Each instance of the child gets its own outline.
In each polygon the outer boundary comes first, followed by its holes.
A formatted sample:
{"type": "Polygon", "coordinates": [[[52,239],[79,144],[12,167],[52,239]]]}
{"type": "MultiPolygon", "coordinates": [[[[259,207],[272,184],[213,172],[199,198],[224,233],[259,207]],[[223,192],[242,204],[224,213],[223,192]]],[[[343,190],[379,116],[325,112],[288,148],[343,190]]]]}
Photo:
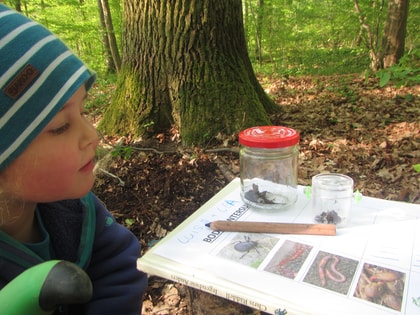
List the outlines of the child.
{"type": "Polygon", "coordinates": [[[63,305],[53,314],[118,315],[140,315],[143,295],[147,282],[147,276],[136,269],[136,261],[139,255],[139,242],[133,234],[117,223],[96,197],[90,191],[94,181],[93,171],[95,150],[98,144],[97,132],[84,115],[84,104],[87,92],[95,80],[95,75],[56,37],[42,26],[0,3],[0,289],[26,269],[47,260],[58,259],[74,262],[86,271],[93,283],[93,295],[90,301],[84,305],[63,305]]]}

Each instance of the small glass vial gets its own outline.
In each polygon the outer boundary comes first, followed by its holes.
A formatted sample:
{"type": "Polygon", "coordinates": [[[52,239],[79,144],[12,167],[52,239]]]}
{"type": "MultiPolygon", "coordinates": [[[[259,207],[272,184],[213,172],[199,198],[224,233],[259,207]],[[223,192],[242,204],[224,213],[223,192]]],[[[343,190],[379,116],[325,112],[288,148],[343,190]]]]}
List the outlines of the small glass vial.
{"type": "Polygon", "coordinates": [[[239,133],[239,141],[241,145],[240,156],[240,170],[241,196],[245,204],[255,208],[267,210],[277,210],[285,208],[295,203],[297,199],[297,183],[298,151],[299,134],[293,129],[282,126],[259,126],[246,129],[239,133]]]}
{"type": "Polygon", "coordinates": [[[343,174],[331,173],[326,173],[322,174],[319,174],[312,177],[312,206],[314,214],[314,221],[317,223],[323,223],[334,224],[338,227],[345,227],[350,221],[353,193],[353,189],[354,183],[352,178],[343,174]]]}

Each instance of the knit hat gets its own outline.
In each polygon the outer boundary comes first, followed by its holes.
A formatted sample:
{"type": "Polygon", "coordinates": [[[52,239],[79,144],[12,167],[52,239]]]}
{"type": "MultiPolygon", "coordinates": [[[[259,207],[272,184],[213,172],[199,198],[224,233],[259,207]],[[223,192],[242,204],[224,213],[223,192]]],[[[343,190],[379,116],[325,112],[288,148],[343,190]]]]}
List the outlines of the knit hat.
{"type": "Polygon", "coordinates": [[[4,5],[0,4],[0,172],[16,159],[60,110],[73,94],[85,83],[87,91],[95,81],[96,75],[87,68],[59,39],[43,26],[29,19],[4,5]]]}

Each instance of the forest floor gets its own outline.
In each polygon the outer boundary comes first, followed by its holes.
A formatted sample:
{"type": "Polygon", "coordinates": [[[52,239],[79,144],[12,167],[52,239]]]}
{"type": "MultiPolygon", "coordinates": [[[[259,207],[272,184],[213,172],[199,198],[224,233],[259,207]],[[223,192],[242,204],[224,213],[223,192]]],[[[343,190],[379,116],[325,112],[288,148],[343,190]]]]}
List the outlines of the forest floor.
{"type": "MultiPolygon", "coordinates": [[[[270,117],[273,124],[287,126],[297,130],[301,134],[298,184],[310,185],[312,176],[324,172],[337,172],[347,174],[354,179],[356,189],[367,196],[420,204],[420,170],[414,170],[420,162],[420,86],[398,88],[392,87],[379,88],[377,80],[366,81],[358,76],[338,76],[332,77],[259,78],[266,91],[282,109],[282,113],[270,117]]],[[[239,148],[236,138],[224,139],[216,146],[186,149],[180,146],[177,131],[172,130],[151,140],[145,141],[104,136],[101,147],[112,152],[99,161],[96,168],[97,179],[94,191],[107,205],[118,221],[127,226],[139,239],[144,253],[225,186],[234,177],[239,175],[239,148]],[[116,141],[121,147],[115,149],[116,141]]],[[[264,314],[249,308],[158,277],[150,277],[147,291],[144,297],[143,315],[224,314],[264,314]]]]}

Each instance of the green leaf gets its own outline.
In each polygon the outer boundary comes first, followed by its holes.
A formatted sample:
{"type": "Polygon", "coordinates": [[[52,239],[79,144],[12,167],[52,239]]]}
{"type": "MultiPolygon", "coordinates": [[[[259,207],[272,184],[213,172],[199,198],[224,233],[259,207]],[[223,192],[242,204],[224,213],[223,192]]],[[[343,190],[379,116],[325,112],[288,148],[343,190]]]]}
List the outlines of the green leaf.
{"type": "Polygon", "coordinates": [[[379,84],[381,88],[382,87],[385,86],[389,81],[391,77],[391,73],[389,72],[384,72],[386,71],[379,73],[380,80],[379,84]]]}
{"type": "Polygon", "coordinates": [[[420,173],[420,164],[415,164],[413,167],[416,172],[420,173]]]}
{"type": "Polygon", "coordinates": [[[125,223],[128,227],[132,226],[135,222],[134,219],[127,218],[126,220],[125,218],[125,223]]]}

